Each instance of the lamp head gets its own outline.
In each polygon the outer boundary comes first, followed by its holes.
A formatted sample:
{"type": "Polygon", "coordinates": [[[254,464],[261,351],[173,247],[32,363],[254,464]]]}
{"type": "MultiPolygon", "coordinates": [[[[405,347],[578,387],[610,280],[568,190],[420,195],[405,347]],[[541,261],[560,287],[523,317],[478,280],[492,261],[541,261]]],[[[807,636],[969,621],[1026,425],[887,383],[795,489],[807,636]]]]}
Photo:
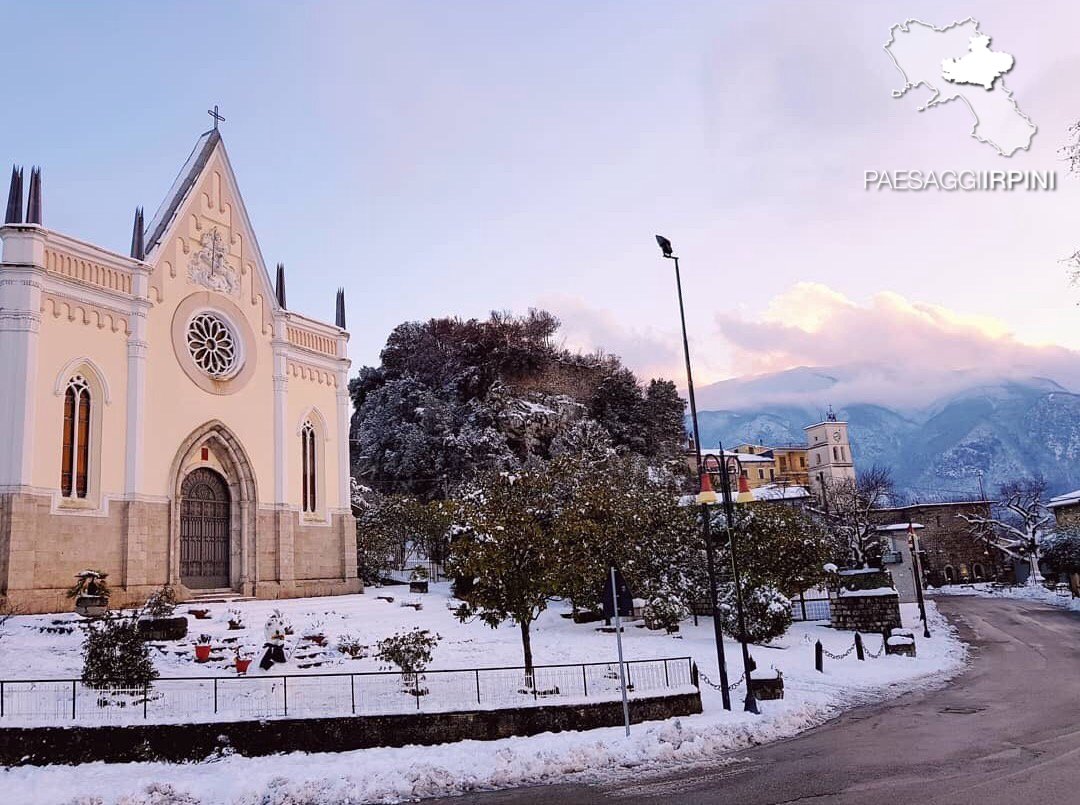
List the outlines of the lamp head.
{"type": "Polygon", "coordinates": [[[671,243],[668,239],[661,235],[656,235],[655,237],[657,242],[660,247],[665,258],[673,258],[673,248],[671,243]]]}
{"type": "Polygon", "coordinates": [[[717,497],[712,487],[711,480],[708,472],[701,473],[701,490],[697,497],[698,504],[708,505],[716,502],[717,497]]]}

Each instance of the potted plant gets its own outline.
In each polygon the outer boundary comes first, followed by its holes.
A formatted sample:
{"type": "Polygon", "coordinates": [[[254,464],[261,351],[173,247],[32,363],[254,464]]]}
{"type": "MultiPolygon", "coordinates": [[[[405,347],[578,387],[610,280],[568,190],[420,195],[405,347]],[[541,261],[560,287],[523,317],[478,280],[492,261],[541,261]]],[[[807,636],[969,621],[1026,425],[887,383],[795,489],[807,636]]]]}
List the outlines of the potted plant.
{"type": "Polygon", "coordinates": [[[410,579],[410,593],[427,593],[429,590],[429,574],[426,568],[418,566],[413,569],[410,579]]]}
{"type": "Polygon", "coordinates": [[[303,639],[324,648],[327,644],[327,639],[323,630],[323,622],[320,620],[315,620],[304,630],[303,639]]]}
{"type": "Polygon", "coordinates": [[[140,636],[145,640],[182,640],[187,634],[187,617],[173,617],[176,605],[175,593],[170,585],[166,584],[148,597],[139,614],[137,629],[140,636]]]}
{"type": "Polygon", "coordinates": [[[195,648],[196,661],[202,663],[208,661],[210,656],[212,639],[210,635],[206,634],[202,634],[198,637],[195,648]]]}
{"type": "Polygon", "coordinates": [[[193,608],[188,610],[188,614],[192,615],[197,619],[210,619],[210,610],[203,608],[193,608]]]}
{"type": "Polygon", "coordinates": [[[230,608],[228,611],[228,630],[239,630],[244,628],[243,617],[241,612],[235,608],[230,608]]]}
{"type": "Polygon", "coordinates": [[[243,656],[240,649],[237,647],[235,654],[235,666],[238,675],[246,675],[253,658],[243,656]]]}
{"type": "Polygon", "coordinates": [[[108,609],[108,600],[111,592],[105,581],[108,574],[95,570],[85,570],[75,575],[76,583],[67,591],[67,597],[75,599],[75,611],[85,617],[98,617],[105,614],[108,609]]]}

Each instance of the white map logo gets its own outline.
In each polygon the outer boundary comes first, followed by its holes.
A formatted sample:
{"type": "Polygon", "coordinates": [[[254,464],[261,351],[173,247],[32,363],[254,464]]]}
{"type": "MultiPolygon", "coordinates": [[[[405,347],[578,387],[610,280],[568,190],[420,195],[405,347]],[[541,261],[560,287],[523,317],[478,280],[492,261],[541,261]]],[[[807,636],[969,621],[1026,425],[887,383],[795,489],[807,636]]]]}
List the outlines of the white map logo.
{"type": "Polygon", "coordinates": [[[891,27],[889,41],[883,46],[904,78],[903,88],[892,93],[897,99],[923,84],[934,93],[918,112],[955,99],[963,100],[975,119],[970,135],[996,149],[1000,155],[1007,157],[1019,150],[1028,148],[1037,129],[1030,119],[1021,112],[1011,92],[1004,85],[1004,74],[1011,70],[1015,61],[1013,55],[990,49],[991,38],[979,31],[979,23],[972,18],[940,28],[912,19],[891,27]]]}

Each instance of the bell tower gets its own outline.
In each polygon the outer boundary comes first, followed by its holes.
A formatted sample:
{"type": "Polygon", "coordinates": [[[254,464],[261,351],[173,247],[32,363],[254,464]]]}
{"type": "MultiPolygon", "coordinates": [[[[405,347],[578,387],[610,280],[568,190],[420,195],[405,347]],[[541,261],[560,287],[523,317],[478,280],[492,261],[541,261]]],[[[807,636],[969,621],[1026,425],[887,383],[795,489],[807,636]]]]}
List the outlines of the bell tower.
{"type": "Polygon", "coordinates": [[[823,491],[829,483],[844,479],[855,479],[855,472],[853,458],[848,436],[848,422],[839,420],[830,406],[824,420],[816,424],[804,428],[807,438],[808,471],[812,493],[821,501],[823,491]]]}

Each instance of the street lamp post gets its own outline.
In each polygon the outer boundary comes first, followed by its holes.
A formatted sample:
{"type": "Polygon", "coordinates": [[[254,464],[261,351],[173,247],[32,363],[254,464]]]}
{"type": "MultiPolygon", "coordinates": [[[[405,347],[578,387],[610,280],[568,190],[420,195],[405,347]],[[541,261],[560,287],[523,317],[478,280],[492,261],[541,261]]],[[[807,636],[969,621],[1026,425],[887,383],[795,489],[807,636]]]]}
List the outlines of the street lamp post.
{"type": "Polygon", "coordinates": [[[723,705],[724,709],[731,710],[730,695],[721,626],[717,613],[717,587],[715,571],[715,553],[710,531],[708,504],[716,501],[716,496],[704,471],[701,454],[699,430],[685,318],[678,258],[673,253],[670,241],[657,234],[656,239],[665,257],[674,261],[688,388],[688,393],[694,440],[694,447],[700,492],[698,496],[703,524],[703,534],[706,548],[707,570],[710,600],[710,611],[713,622],[723,705]]]}
{"type": "MultiPolygon", "coordinates": [[[[710,603],[718,660],[723,707],[727,710],[731,708],[721,626],[717,611],[717,589],[715,567],[715,552],[711,536],[708,503],[715,501],[715,493],[712,489],[702,461],[700,436],[694,391],[678,259],[669,240],[657,234],[656,239],[665,259],[672,259],[674,263],[688,386],[688,394],[692,423],[696,464],[701,492],[698,497],[701,509],[706,550],[710,603]]],[[[733,508],[725,459],[721,476],[721,485],[731,554],[740,629],[745,637],[745,631],[738,572],[731,538],[733,519],[733,508]]],[[[750,666],[748,650],[743,640],[742,647],[747,695],[743,708],[750,712],[758,713],[756,702],[751,689],[750,666]]]]}
{"type": "MultiPolygon", "coordinates": [[[[744,609],[741,591],[741,582],[734,535],[734,503],[731,491],[727,457],[720,442],[717,449],[724,458],[721,464],[721,491],[725,513],[727,540],[735,594],[740,646],[743,660],[745,686],[744,711],[758,714],[759,710],[752,688],[751,677],[753,666],[747,642],[744,609]]],[[[739,502],[744,502],[742,490],[740,491],[739,502]]],[[[747,499],[752,499],[751,495],[747,492],[747,499]]]]}

